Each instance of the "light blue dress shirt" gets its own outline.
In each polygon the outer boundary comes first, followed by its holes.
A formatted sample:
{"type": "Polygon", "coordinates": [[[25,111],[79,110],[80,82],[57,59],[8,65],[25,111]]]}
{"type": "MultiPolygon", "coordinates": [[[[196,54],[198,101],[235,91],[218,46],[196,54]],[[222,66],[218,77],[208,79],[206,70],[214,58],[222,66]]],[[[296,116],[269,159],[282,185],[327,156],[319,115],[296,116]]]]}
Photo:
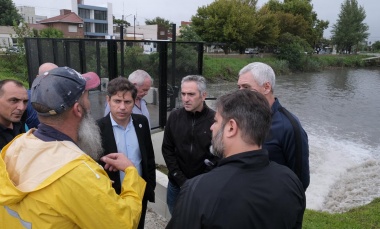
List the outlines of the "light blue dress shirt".
{"type": "MultiPolygon", "coordinates": [[[[119,153],[123,153],[128,159],[132,161],[138,172],[141,177],[142,175],[142,160],[141,153],[139,148],[139,144],[136,133],[133,123],[132,117],[130,117],[130,120],[126,128],[122,126],[117,124],[114,120],[111,113],[110,117],[113,129],[115,141],[116,141],[117,149],[119,153]]],[[[120,180],[122,184],[125,175],[124,171],[120,171],[120,180]]]]}

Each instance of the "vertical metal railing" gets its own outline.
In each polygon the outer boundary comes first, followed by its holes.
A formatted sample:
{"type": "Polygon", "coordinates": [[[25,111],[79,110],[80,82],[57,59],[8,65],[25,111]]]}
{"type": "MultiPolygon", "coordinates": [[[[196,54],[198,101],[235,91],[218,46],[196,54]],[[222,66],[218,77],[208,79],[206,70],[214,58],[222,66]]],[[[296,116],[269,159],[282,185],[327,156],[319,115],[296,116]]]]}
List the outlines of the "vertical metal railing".
{"type": "MultiPolygon", "coordinates": [[[[27,61],[29,85],[31,85],[37,73],[39,65],[45,62],[50,62],[55,63],[59,66],[68,66],[73,68],[80,72],[94,71],[101,77],[107,77],[110,81],[120,75],[125,76],[130,73],[130,67],[127,63],[130,57],[126,54],[126,49],[140,46],[136,43],[145,42],[143,41],[96,39],[63,39],[41,38],[25,38],[25,44],[27,61]],[[91,67],[88,65],[91,61],[91,67]]],[[[188,74],[202,74],[203,62],[203,43],[195,42],[154,41],[153,41],[157,43],[158,61],[158,69],[150,70],[158,73],[158,108],[159,110],[158,127],[164,127],[166,124],[168,107],[172,108],[176,106],[175,103],[178,95],[178,91],[180,80],[176,80],[188,74]],[[194,65],[190,72],[183,72],[186,70],[176,70],[184,61],[177,61],[177,58],[181,58],[181,54],[178,45],[187,47],[193,52],[197,51],[197,61],[186,63],[189,65],[194,65]],[[170,95],[168,93],[168,84],[172,91],[170,95]],[[168,81],[168,75],[170,75],[170,81],[168,81]],[[170,100],[168,102],[168,96],[170,96],[170,100]]],[[[140,66],[141,69],[152,66],[140,66]]],[[[150,57],[145,59],[151,59],[150,57]]]]}

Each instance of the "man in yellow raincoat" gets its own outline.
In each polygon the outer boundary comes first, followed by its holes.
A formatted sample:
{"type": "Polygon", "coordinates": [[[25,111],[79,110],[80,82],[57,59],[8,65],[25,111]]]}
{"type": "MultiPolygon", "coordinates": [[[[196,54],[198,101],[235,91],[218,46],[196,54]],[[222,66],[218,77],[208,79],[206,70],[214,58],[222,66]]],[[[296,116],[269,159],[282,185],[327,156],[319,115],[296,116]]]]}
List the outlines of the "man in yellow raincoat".
{"type": "Polygon", "coordinates": [[[60,67],[46,72],[35,79],[32,86],[31,102],[38,115],[41,123],[37,129],[32,129],[26,133],[17,137],[2,149],[0,163],[0,228],[61,228],[137,228],[141,212],[141,204],[145,188],[145,181],[141,178],[130,160],[118,153],[113,153],[101,158],[105,163],[105,169],[124,171],[126,175],[122,183],[122,191],[118,196],[112,187],[111,181],[102,167],[94,161],[102,151],[100,135],[95,122],[88,113],[90,109],[90,102],[88,96],[88,90],[95,88],[99,85],[99,77],[94,73],[81,75],[69,67],[60,67]]]}

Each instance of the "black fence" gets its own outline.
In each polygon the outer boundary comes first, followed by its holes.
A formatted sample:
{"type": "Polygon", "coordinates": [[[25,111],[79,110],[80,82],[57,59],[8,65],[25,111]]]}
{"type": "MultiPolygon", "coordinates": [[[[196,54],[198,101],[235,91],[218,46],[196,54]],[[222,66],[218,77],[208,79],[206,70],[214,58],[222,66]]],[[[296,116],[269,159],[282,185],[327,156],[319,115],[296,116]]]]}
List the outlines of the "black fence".
{"type": "Polygon", "coordinates": [[[146,70],[152,77],[154,81],[150,92],[146,98],[151,115],[151,129],[165,126],[167,118],[167,112],[173,108],[177,107],[179,102],[178,97],[181,79],[186,75],[195,74],[202,75],[203,61],[203,43],[195,42],[149,41],[151,40],[140,41],[97,39],[62,39],[40,38],[27,38],[25,41],[28,71],[28,77],[30,86],[38,73],[38,69],[40,65],[47,62],[51,62],[61,66],[68,66],[82,73],[93,71],[97,73],[101,79],[101,84],[98,89],[90,91],[90,98],[92,105],[91,112],[95,118],[99,118],[103,116],[105,101],[105,91],[108,81],[119,76],[123,76],[127,77],[132,72],[138,69],[146,70]]]}

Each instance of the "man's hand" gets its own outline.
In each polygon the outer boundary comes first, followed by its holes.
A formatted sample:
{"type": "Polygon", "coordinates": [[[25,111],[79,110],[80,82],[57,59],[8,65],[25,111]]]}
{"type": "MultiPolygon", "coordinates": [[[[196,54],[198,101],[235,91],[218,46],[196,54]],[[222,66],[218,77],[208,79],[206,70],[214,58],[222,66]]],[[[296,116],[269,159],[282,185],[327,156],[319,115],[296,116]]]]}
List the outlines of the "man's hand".
{"type": "Polygon", "coordinates": [[[133,164],[124,154],[120,153],[110,153],[110,154],[104,156],[100,159],[105,163],[104,169],[106,170],[113,171],[124,171],[127,167],[134,166],[133,164]]]}

